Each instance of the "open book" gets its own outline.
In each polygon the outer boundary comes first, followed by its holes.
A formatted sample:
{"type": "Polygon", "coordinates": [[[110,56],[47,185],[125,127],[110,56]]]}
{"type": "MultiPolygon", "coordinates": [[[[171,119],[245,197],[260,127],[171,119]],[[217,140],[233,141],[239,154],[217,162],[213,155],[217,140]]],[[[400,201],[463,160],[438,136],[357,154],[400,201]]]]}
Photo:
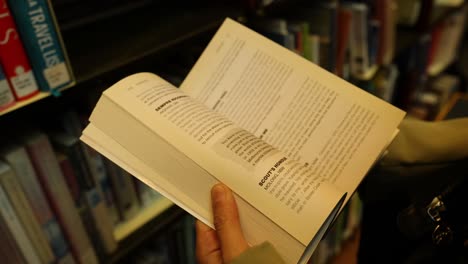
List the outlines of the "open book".
{"type": "Polygon", "coordinates": [[[205,223],[213,227],[209,189],[217,182],[222,182],[231,188],[235,194],[245,235],[250,244],[257,244],[267,240],[273,244],[287,263],[306,263],[330,224],[356,188],[372,165],[396,134],[398,125],[405,113],[365,92],[230,19],[226,19],[179,89],[153,74],[139,73],[125,78],[105,91],[98,102],[82,135],[83,141],[205,223]]]}

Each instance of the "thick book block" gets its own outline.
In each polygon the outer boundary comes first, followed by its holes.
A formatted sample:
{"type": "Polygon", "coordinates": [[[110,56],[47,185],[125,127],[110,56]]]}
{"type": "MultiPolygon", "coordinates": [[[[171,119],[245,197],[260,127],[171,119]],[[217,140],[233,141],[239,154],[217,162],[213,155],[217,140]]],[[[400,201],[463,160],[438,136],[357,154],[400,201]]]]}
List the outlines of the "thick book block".
{"type": "Polygon", "coordinates": [[[46,0],[37,0],[33,1],[27,0],[8,0],[9,4],[22,40],[25,48],[30,59],[31,65],[39,86],[40,90],[47,91],[63,88],[72,82],[72,76],[70,67],[66,60],[65,49],[62,43],[60,34],[55,22],[51,7],[46,0]]]}
{"type": "Polygon", "coordinates": [[[24,49],[22,41],[20,37],[12,15],[8,6],[6,0],[0,0],[0,63],[3,67],[7,78],[10,83],[16,99],[21,100],[29,98],[33,96],[39,92],[37,84],[28,58],[24,49]]]}

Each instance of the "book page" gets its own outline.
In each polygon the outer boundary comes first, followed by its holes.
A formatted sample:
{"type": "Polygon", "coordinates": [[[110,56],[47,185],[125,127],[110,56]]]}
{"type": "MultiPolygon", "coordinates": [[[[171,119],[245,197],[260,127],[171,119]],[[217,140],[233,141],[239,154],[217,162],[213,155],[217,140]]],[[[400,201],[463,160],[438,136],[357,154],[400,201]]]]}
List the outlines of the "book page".
{"type": "MultiPolygon", "coordinates": [[[[155,75],[140,73],[126,78],[104,92],[90,119],[93,125],[123,146],[127,150],[156,171],[161,171],[164,166],[167,171],[172,169],[162,162],[165,156],[176,158],[176,152],[182,153],[220,181],[224,183],[250,204],[303,244],[308,245],[340,202],[344,194],[338,191],[332,186],[313,175],[309,165],[295,161],[251,134],[237,127],[228,119],[216,112],[212,111],[155,75]],[[166,141],[174,150],[160,149],[161,141],[166,141]]],[[[191,178],[193,189],[197,189],[196,178],[191,178]]]]}
{"type": "Polygon", "coordinates": [[[313,176],[330,183],[349,194],[353,193],[366,173],[392,137],[398,125],[404,116],[404,112],[363,91],[299,56],[230,19],[226,19],[181,86],[182,90],[217,112],[220,112],[239,126],[285,153],[287,157],[301,161],[307,164],[313,176]]]}

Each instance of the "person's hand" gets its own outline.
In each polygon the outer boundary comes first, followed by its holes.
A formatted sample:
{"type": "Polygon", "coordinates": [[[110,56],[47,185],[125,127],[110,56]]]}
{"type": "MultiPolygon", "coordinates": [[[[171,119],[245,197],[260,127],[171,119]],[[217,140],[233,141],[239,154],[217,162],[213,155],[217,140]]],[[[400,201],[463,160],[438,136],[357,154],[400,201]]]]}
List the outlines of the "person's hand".
{"type": "Polygon", "coordinates": [[[236,203],[232,192],[224,184],[217,184],[211,189],[212,204],[214,216],[214,223],[216,230],[211,229],[210,227],[197,220],[196,227],[196,256],[199,264],[213,264],[228,263],[243,252],[249,247],[244,237],[241,227],[236,203]]]}

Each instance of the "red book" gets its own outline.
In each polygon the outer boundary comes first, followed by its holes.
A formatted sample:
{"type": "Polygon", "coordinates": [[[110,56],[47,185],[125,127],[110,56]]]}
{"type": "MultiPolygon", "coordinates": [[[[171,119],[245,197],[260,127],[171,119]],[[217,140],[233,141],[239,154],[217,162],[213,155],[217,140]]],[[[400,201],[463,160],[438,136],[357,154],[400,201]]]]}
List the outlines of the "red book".
{"type": "Polygon", "coordinates": [[[79,202],[80,200],[80,189],[78,181],[69,160],[68,159],[64,154],[58,152],[57,156],[57,160],[63,174],[68,187],[73,198],[75,202],[79,202]]]}
{"type": "Polygon", "coordinates": [[[431,33],[431,42],[429,51],[427,56],[426,73],[427,71],[427,70],[431,65],[434,61],[434,57],[436,53],[438,48],[439,48],[440,38],[442,34],[442,32],[444,28],[443,24],[441,25],[439,25],[435,26],[431,33]]]}
{"type": "Polygon", "coordinates": [[[33,96],[39,92],[37,84],[24,48],[18,33],[15,23],[8,6],[6,0],[0,0],[0,63],[4,69],[6,77],[11,85],[14,96],[18,100],[23,100],[33,96]]]}
{"type": "Polygon", "coordinates": [[[341,77],[343,76],[343,69],[344,65],[349,41],[351,26],[352,14],[350,10],[340,9],[338,13],[338,32],[336,63],[335,74],[341,77]]]}

